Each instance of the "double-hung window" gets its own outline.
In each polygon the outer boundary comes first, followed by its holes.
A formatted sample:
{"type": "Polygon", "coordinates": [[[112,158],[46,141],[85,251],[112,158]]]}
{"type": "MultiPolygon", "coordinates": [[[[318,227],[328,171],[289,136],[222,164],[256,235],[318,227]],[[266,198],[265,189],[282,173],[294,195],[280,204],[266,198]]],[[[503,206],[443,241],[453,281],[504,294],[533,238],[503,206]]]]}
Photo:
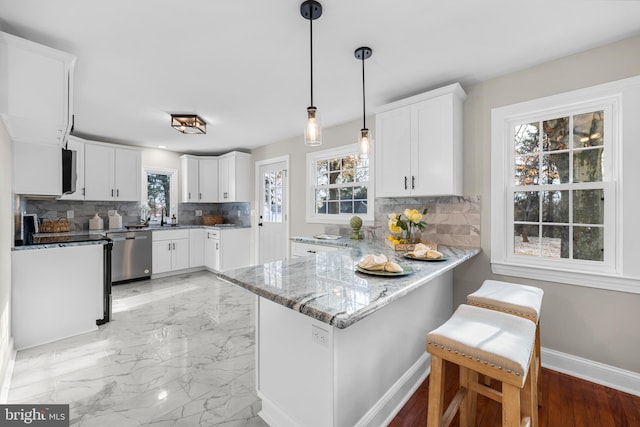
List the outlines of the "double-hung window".
{"type": "Polygon", "coordinates": [[[640,176],[638,169],[623,172],[623,165],[633,165],[634,159],[626,157],[636,151],[634,138],[639,133],[630,123],[640,109],[640,78],[633,78],[540,99],[492,109],[491,221],[491,254],[492,272],[499,274],[587,286],[640,292],[640,288],[632,278],[640,271],[627,262],[631,258],[630,237],[624,232],[638,229],[629,219],[633,206],[638,206],[637,195],[633,196],[633,181],[640,176]]]}
{"type": "Polygon", "coordinates": [[[314,152],[307,154],[307,170],[308,174],[307,185],[308,190],[307,209],[307,221],[317,223],[334,223],[347,224],[352,216],[356,215],[367,221],[373,221],[373,184],[371,166],[371,162],[368,155],[360,153],[358,144],[351,144],[346,146],[314,152]]]}

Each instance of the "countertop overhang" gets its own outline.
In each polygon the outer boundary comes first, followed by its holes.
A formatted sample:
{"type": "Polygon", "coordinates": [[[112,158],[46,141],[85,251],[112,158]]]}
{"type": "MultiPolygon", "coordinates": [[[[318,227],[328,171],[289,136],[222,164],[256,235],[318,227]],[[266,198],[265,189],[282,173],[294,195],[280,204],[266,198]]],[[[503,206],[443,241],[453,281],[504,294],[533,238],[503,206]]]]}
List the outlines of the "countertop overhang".
{"type": "MultiPolygon", "coordinates": [[[[428,286],[429,281],[441,275],[480,253],[481,249],[441,246],[437,249],[448,259],[437,262],[430,262],[411,260],[403,257],[403,253],[392,250],[382,241],[352,241],[342,239],[332,244],[324,240],[322,244],[337,247],[337,251],[323,252],[299,258],[278,261],[230,271],[213,273],[224,280],[242,287],[257,295],[340,329],[346,328],[405,295],[422,286],[428,286]],[[411,275],[391,277],[367,275],[356,271],[355,267],[361,258],[368,254],[384,254],[391,260],[411,267],[414,271],[411,275]]],[[[292,241],[319,244],[318,239],[302,238],[293,238],[292,241]]]]}

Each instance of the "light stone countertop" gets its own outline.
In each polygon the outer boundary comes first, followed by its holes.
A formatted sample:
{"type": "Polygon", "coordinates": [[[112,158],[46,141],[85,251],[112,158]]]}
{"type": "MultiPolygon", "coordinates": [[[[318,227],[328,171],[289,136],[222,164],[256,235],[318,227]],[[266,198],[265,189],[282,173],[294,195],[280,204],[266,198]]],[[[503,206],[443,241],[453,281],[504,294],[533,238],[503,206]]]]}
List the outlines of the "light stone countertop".
{"type": "Polygon", "coordinates": [[[295,237],[291,241],[340,247],[338,251],[322,252],[303,257],[269,263],[230,271],[213,273],[224,280],[242,287],[257,295],[341,329],[346,328],[421,286],[428,286],[429,281],[480,253],[480,249],[439,246],[439,250],[447,260],[435,262],[410,260],[386,246],[383,240],[374,241],[366,240],[357,241],[344,238],[334,241],[295,237]],[[393,277],[369,275],[355,271],[355,266],[366,254],[386,254],[389,259],[412,268],[414,272],[410,275],[393,277]]]}

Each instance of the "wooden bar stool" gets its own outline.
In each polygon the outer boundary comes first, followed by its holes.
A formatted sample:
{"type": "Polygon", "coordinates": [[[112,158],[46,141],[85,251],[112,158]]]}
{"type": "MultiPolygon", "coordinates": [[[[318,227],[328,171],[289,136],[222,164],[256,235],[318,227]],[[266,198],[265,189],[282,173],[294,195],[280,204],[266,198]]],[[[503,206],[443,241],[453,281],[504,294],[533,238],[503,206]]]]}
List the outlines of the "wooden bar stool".
{"type": "Polygon", "coordinates": [[[538,426],[535,369],[531,369],[536,327],[532,322],[518,317],[500,312],[462,304],[458,308],[449,320],[427,335],[427,350],[431,355],[431,368],[430,377],[427,427],[448,427],[460,408],[460,427],[475,426],[477,392],[502,404],[502,427],[538,426]],[[444,360],[460,366],[460,382],[457,394],[444,412],[444,360]],[[502,382],[501,392],[478,383],[478,373],[502,382]]]}
{"type": "Polygon", "coordinates": [[[541,405],[542,401],[541,385],[539,380],[541,365],[540,338],[540,312],[544,292],[540,289],[535,287],[500,281],[492,280],[486,280],[478,290],[467,296],[467,304],[503,312],[531,320],[536,326],[536,331],[534,364],[538,381],[536,385],[538,396],[538,404],[541,405]]]}

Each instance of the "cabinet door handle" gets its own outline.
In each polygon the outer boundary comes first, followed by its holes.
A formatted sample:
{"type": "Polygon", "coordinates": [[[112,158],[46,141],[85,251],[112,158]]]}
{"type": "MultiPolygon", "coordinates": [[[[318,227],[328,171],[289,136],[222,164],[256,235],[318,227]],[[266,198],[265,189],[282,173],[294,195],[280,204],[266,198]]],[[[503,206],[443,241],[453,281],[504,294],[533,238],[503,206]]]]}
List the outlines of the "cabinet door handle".
{"type": "Polygon", "coordinates": [[[407,190],[408,188],[408,180],[407,176],[404,176],[404,189],[407,190]]]}
{"type": "Polygon", "coordinates": [[[115,196],[114,195],[114,191],[115,190],[111,189],[111,197],[115,196]]]}
{"type": "Polygon", "coordinates": [[[202,196],[200,192],[199,195],[199,199],[202,199],[202,196]]]}
{"type": "Polygon", "coordinates": [[[414,189],[415,189],[415,176],[412,176],[412,181],[411,188],[414,189]]]}
{"type": "Polygon", "coordinates": [[[86,189],[84,186],[82,189],[82,195],[85,196],[86,194],[86,189]]]}
{"type": "Polygon", "coordinates": [[[116,197],[119,197],[119,189],[117,189],[116,192],[116,197]]]}
{"type": "Polygon", "coordinates": [[[175,250],[175,243],[173,243],[172,246],[172,250],[175,250]]]}
{"type": "Polygon", "coordinates": [[[191,200],[191,194],[189,191],[188,196],[188,200],[191,200]]]}
{"type": "Polygon", "coordinates": [[[168,246],[169,251],[171,251],[171,243],[169,243],[168,246]]]}
{"type": "Polygon", "coordinates": [[[219,243],[216,243],[216,250],[220,249],[219,248],[219,243]]]}
{"type": "Polygon", "coordinates": [[[314,250],[307,250],[308,253],[312,253],[314,254],[317,252],[314,250]]]}

